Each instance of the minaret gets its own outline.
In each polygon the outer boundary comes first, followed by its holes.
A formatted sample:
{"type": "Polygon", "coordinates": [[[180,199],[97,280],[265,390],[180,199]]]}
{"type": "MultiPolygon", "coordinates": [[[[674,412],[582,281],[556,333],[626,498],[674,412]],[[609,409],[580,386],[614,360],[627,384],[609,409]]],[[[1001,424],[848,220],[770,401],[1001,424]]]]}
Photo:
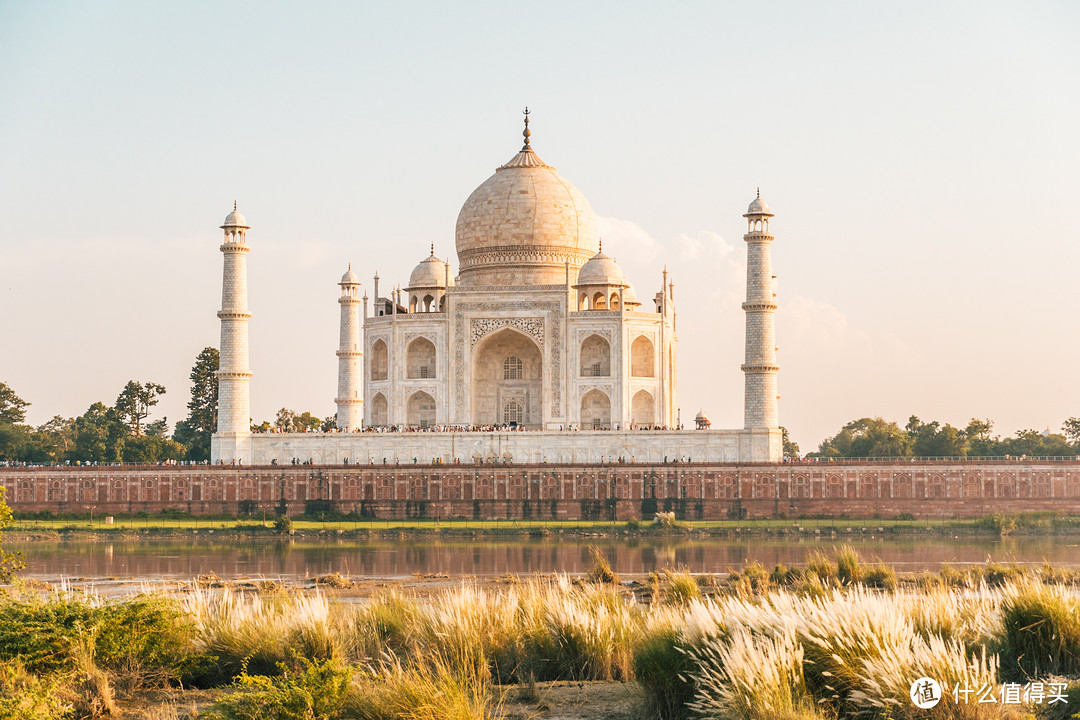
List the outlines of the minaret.
{"type": "Polygon", "coordinates": [[[757,198],[751,203],[744,217],[748,219],[748,233],[743,237],[747,244],[747,290],[746,301],[742,306],[746,313],[745,362],[742,366],[745,376],[744,412],[746,428],[779,428],[778,410],[777,375],[779,368],[776,357],[774,316],[777,306],[773,289],[773,277],[771,267],[771,244],[774,238],[769,232],[769,220],[773,215],[758,191],[757,198]]]}
{"type": "Polygon", "coordinates": [[[360,305],[363,301],[359,295],[359,279],[352,271],[350,262],[347,272],[343,275],[339,284],[341,288],[341,295],[338,301],[340,305],[340,345],[337,354],[339,360],[338,393],[336,400],[337,408],[337,428],[343,432],[355,431],[361,428],[363,414],[362,381],[362,362],[360,305]]]}
{"type": "Polygon", "coordinates": [[[247,452],[247,442],[250,436],[250,396],[249,381],[252,376],[249,365],[248,321],[252,317],[248,311],[246,257],[250,249],[246,242],[246,230],[250,229],[243,215],[238,212],[234,202],[234,210],[228,214],[223,225],[224,241],[220,247],[224,260],[221,310],[216,314],[221,321],[220,366],[216,374],[218,379],[218,423],[212,455],[214,461],[243,461],[247,452]]]}

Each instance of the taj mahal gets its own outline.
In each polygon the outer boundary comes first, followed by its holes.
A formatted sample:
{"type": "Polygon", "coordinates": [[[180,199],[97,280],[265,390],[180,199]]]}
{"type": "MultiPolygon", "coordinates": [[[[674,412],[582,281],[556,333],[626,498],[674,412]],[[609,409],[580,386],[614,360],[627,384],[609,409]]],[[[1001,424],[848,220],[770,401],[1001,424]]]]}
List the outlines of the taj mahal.
{"type": "Polygon", "coordinates": [[[456,271],[433,251],[416,265],[404,287],[393,285],[383,290],[375,272],[369,298],[351,264],[339,283],[340,325],[336,433],[252,433],[250,416],[249,311],[247,299],[247,221],[235,206],[222,226],[224,232],[218,423],[212,442],[212,461],[225,464],[366,464],[528,462],[592,463],[614,461],[776,462],[783,457],[778,408],[770,218],[774,216],[759,193],[745,212],[747,256],[744,424],[742,429],[713,429],[702,413],[684,426],[677,401],[677,317],[674,286],[666,268],[657,270],[651,293],[639,294],[601,243],[596,215],[584,195],[533,150],[526,110],[523,147],[468,196],[456,220],[456,271]]]}

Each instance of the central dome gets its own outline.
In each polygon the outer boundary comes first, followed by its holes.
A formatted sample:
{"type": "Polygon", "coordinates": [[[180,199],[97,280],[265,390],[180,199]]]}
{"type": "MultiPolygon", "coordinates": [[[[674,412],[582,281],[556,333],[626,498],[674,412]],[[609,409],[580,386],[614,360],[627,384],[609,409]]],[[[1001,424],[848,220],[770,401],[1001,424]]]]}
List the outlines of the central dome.
{"type": "Polygon", "coordinates": [[[581,266],[597,252],[599,241],[598,224],[593,210],[580,191],[539,158],[529,145],[526,133],[526,144],[510,161],[503,165],[471,194],[460,211],[456,226],[456,247],[459,265],[459,283],[463,286],[507,286],[563,284],[566,279],[565,263],[570,262],[571,282],[575,279],[581,266]]]}

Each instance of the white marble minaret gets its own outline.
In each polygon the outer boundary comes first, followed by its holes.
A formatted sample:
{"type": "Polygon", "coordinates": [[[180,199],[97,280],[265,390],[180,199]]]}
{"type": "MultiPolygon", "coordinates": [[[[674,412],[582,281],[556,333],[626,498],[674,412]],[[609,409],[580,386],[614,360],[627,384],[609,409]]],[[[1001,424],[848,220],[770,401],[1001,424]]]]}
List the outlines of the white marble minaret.
{"type": "Polygon", "coordinates": [[[243,215],[238,212],[234,202],[234,211],[229,213],[221,227],[224,231],[224,242],[220,247],[224,260],[221,310],[217,314],[221,321],[220,364],[218,372],[218,427],[212,441],[212,461],[231,462],[250,455],[250,395],[249,382],[252,375],[249,365],[248,322],[252,315],[248,312],[246,258],[250,249],[246,242],[246,230],[250,229],[243,215]]]}
{"type": "Polygon", "coordinates": [[[339,359],[337,406],[337,428],[342,431],[355,431],[361,428],[363,413],[361,328],[360,305],[362,301],[358,292],[360,284],[356,275],[352,272],[351,264],[339,283],[341,288],[340,305],[340,343],[337,355],[339,359]]]}
{"type": "Polygon", "coordinates": [[[778,367],[776,356],[774,315],[777,308],[773,286],[773,276],[771,266],[771,244],[774,238],[769,232],[769,218],[774,217],[766,202],[760,198],[760,189],[756,198],[750,205],[744,217],[748,219],[748,233],[743,237],[747,244],[747,290],[746,301],[742,306],[746,314],[745,359],[742,369],[745,375],[744,415],[746,429],[779,428],[777,382],[778,367]]]}

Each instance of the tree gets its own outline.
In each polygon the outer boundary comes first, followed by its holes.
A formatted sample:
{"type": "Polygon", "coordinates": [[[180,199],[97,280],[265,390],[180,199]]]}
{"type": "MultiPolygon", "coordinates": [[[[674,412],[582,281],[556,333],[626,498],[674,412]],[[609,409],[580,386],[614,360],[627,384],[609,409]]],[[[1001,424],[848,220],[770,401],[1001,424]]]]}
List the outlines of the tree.
{"type": "Polygon", "coordinates": [[[206,346],[197,356],[189,376],[192,382],[190,393],[191,397],[187,405],[190,415],[178,423],[173,439],[187,446],[186,457],[191,460],[210,460],[211,435],[216,431],[218,404],[218,385],[216,373],[219,368],[220,358],[218,349],[206,346]]]}
{"type": "Polygon", "coordinates": [[[848,423],[834,436],[823,441],[818,452],[812,455],[820,457],[906,457],[911,456],[912,438],[894,422],[879,418],[863,418],[848,423]]]}
{"type": "Polygon", "coordinates": [[[337,426],[337,413],[334,414],[323,419],[320,428],[320,432],[332,432],[337,426]]]}
{"type": "Polygon", "coordinates": [[[30,427],[22,424],[0,423],[0,460],[9,461],[23,461],[31,443],[30,427]]]}
{"type": "Polygon", "coordinates": [[[30,404],[21,398],[5,383],[0,382],[0,460],[13,461],[23,460],[30,446],[30,436],[31,428],[22,424],[25,419],[25,410],[30,404]]]}
{"type": "Polygon", "coordinates": [[[323,421],[309,412],[305,411],[304,413],[294,416],[294,431],[299,432],[313,432],[317,431],[321,428],[323,421]]]}
{"type": "Polygon", "coordinates": [[[52,419],[37,428],[33,433],[31,441],[32,447],[32,461],[58,463],[70,458],[75,446],[75,418],[64,418],[56,415],[52,419]]]}
{"type": "Polygon", "coordinates": [[[781,426],[782,436],[783,457],[788,458],[800,458],[800,451],[798,443],[790,442],[789,433],[786,427],[781,426]]]}
{"type": "Polygon", "coordinates": [[[113,408],[106,407],[103,403],[96,402],[82,415],[74,420],[75,434],[73,460],[104,462],[119,461],[122,457],[122,448],[126,428],[119,418],[117,411],[113,408]]]}
{"type": "Polygon", "coordinates": [[[160,435],[147,434],[142,436],[130,436],[123,439],[121,450],[121,460],[125,463],[155,463],[167,460],[179,460],[184,457],[186,448],[178,442],[160,435]]]}
{"type": "Polygon", "coordinates": [[[1075,417],[1071,417],[1063,423],[1062,429],[1066,438],[1075,446],[1080,450],[1080,418],[1075,417]]]}
{"type": "Polygon", "coordinates": [[[142,383],[130,380],[117,398],[114,408],[118,413],[121,421],[129,427],[131,435],[138,437],[142,435],[142,421],[149,416],[150,408],[157,404],[161,395],[165,394],[165,387],[152,382],[142,383]]]}
{"type": "MultiPolygon", "coordinates": [[[[10,583],[17,571],[26,567],[26,563],[22,559],[21,554],[17,554],[6,551],[0,550],[0,583],[10,583]]],[[[12,521],[12,511],[5,501],[5,489],[0,486],[0,530],[9,526],[12,521]]]]}
{"type": "Polygon", "coordinates": [[[1015,437],[1002,440],[1000,444],[1003,454],[1015,456],[1055,456],[1074,455],[1075,451],[1063,435],[1037,431],[1033,429],[1018,430],[1015,437]]]}
{"type": "Polygon", "coordinates": [[[988,419],[971,418],[964,432],[968,447],[968,456],[996,456],[1004,454],[1000,449],[1000,441],[996,436],[992,436],[993,422],[988,419]]]}
{"type": "Polygon", "coordinates": [[[912,450],[914,455],[922,457],[962,457],[967,455],[967,439],[964,432],[948,424],[942,425],[938,422],[923,423],[918,417],[912,415],[905,429],[912,440],[912,450]]]}
{"type": "Polygon", "coordinates": [[[288,408],[281,408],[276,414],[274,425],[275,429],[280,432],[294,432],[296,413],[288,408]]]}
{"type": "Polygon", "coordinates": [[[13,425],[25,422],[25,408],[30,406],[30,403],[19,397],[6,383],[0,382],[0,424],[9,424],[13,425]]]}

